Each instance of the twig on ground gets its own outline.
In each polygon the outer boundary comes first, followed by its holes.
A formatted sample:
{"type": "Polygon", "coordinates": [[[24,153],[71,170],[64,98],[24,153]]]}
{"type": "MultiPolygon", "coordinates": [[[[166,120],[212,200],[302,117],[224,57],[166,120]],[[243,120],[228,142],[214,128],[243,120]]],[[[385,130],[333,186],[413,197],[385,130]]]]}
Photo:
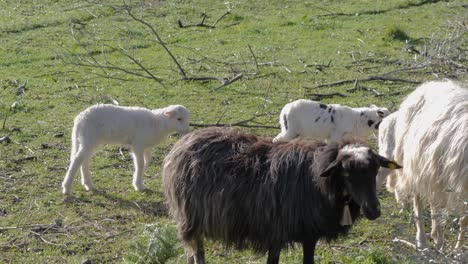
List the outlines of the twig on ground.
{"type": "Polygon", "coordinates": [[[235,76],[231,78],[224,81],[222,85],[212,90],[212,92],[229,85],[238,80],[242,79],[243,75],[243,73],[240,73],[235,76]]]}
{"type": "Polygon", "coordinates": [[[259,68],[259,67],[257,59],[250,45],[248,45],[248,47],[254,59],[257,70],[258,72],[259,68]]]}
{"type": "Polygon", "coordinates": [[[412,243],[405,240],[400,239],[398,238],[394,238],[393,241],[395,243],[400,243],[409,247],[416,250],[417,248],[417,246],[412,243]]]}
{"type": "Polygon", "coordinates": [[[227,107],[223,112],[218,119],[216,123],[218,125],[219,124],[221,120],[224,116],[226,113],[228,109],[227,107]]]}
{"type": "Polygon", "coordinates": [[[203,12],[202,15],[202,21],[196,24],[185,24],[185,25],[179,20],[177,21],[180,28],[198,27],[215,28],[218,23],[219,22],[226,16],[232,12],[229,10],[217,19],[213,25],[211,25],[205,24],[205,19],[208,17],[206,13],[203,12]]]}
{"type": "Polygon", "coordinates": [[[0,231],[12,230],[19,229],[36,228],[43,228],[48,229],[56,226],[56,223],[51,223],[53,224],[32,224],[20,226],[14,226],[4,227],[0,227],[0,231]]]}
{"type": "Polygon", "coordinates": [[[194,127],[202,127],[200,128],[207,127],[230,127],[235,126],[240,127],[255,128],[274,129],[280,129],[280,127],[278,126],[257,125],[239,124],[232,123],[230,124],[197,124],[191,123],[190,125],[194,127]]]}
{"type": "Polygon", "coordinates": [[[247,119],[239,121],[232,123],[226,123],[224,124],[219,122],[220,118],[215,124],[198,124],[190,123],[190,126],[197,127],[208,127],[212,126],[221,127],[229,127],[236,126],[241,127],[256,128],[277,129],[281,129],[277,126],[272,126],[262,125],[257,122],[254,121],[256,118],[264,116],[276,115],[279,113],[265,113],[261,114],[255,115],[247,119]],[[255,125],[247,124],[250,122],[257,123],[257,125],[255,125]]]}
{"type": "MultiPolygon", "coordinates": [[[[21,142],[13,141],[12,139],[12,142],[25,148],[32,154],[35,154],[35,152],[30,148],[24,144],[20,143],[21,142]]],[[[36,156],[35,158],[37,159],[36,156]]]]}
{"type": "Polygon", "coordinates": [[[349,79],[335,82],[331,83],[323,84],[315,86],[314,88],[329,87],[334,86],[341,85],[358,81],[359,82],[366,82],[379,80],[382,81],[403,82],[417,84],[422,83],[419,81],[407,80],[405,79],[397,78],[386,76],[386,74],[382,75],[378,75],[360,79],[349,79]]]}
{"type": "Polygon", "coordinates": [[[338,92],[334,92],[334,93],[323,94],[319,93],[307,93],[304,95],[312,97],[313,100],[321,100],[327,98],[332,98],[336,96],[343,98],[349,97],[348,96],[342,93],[338,92]]]}

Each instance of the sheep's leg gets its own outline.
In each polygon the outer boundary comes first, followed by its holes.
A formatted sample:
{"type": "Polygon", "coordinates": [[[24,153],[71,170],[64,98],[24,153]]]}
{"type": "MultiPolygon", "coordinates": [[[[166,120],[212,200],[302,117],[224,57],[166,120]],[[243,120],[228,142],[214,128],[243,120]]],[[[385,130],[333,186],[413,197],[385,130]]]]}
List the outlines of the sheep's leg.
{"type": "Polygon", "coordinates": [[[281,251],[281,249],[276,247],[271,247],[268,252],[267,264],[278,264],[279,262],[280,255],[281,251]]]}
{"type": "Polygon", "coordinates": [[[466,233],[468,228],[468,216],[464,215],[466,216],[461,217],[459,221],[459,232],[455,249],[459,249],[463,246],[465,238],[466,233]]]}
{"type": "Polygon", "coordinates": [[[144,190],[144,186],[142,178],[144,169],[144,153],[143,149],[137,148],[133,148],[132,151],[135,170],[133,176],[133,185],[136,191],[142,191],[144,190]]]}
{"type": "Polygon", "coordinates": [[[81,182],[84,187],[86,190],[87,191],[94,190],[95,188],[95,187],[92,181],[91,176],[90,168],[89,163],[90,163],[91,155],[89,157],[85,158],[82,164],[81,169],[81,182]]]}
{"type": "Polygon", "coordinates": [[[144,151],[144,169],[142,170],[146,171],[148,168],[152,160],[152,154],[150,149],[148,149],[144,151]]]}
{"type": "Polygon", "coordinates": [[[423,206],[421,201],[418,195],[413,196],[414,215],[416,228],[416,237],[417,247],[422,249],[427,247],[426,237],[425,236],[423,220],[422,216],[422,212],[423,206]]]}
{"type": "Polygon", "coordinates": [[[187,263],[190,264],[205,264],[205,257],[204,250],[203,241],[201,238],[197,238],[192,240],[185,244],[186,253],[187,257],[187,263]]]}
{"type": "Polygon", "coordinates": [[[440,250],[443,246],[444,242],[444,236],[443,232],[444,226],[441,213],[436,207],[431,204],[431,218],[432,222],[431,231],[431,237],[434,241],[435,247],[440,250]]]}
{"type": "Polygon", "coordinates": [[[63,190],[62,192],[65,194],[70,194],[71,192],[73,177],[82,164],[84,160],[88,158],[90,155],[90,151],[85,147],[81,146],[77,153],[76,153],[71,161],[69,168],[65,176],[64,180],[62,184],[63,190]]]}
{"type": "Polygon", "coordinates": [[[306,240],[308,241],[303,241],[303,264],[313,264],[314,262],[314,253],[317,242],[317,240],[306,240]]]}

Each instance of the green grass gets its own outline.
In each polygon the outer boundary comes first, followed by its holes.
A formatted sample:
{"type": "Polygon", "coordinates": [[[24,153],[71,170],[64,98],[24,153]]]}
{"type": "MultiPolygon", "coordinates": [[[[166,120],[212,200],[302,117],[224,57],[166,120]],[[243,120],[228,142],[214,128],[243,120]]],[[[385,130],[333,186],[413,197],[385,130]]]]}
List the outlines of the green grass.
{"type": "MultiPolygon", "coordinates": [[[[243,73],[242,79],[218,90],[219,82],[182,81],[176,66],[148,28],[132,19],[122,10],[111,8],[123,2],[102,1],[98,3],[66,1],[1,1],[0,26],[0,137],[8,135],[13,142],[0,144],[0,263],[79,263],[87,259],[94,263],[149,263],[164,254],[167,263],[184,263],[183,250],[173,236],[174,223],[167,215],[161,188],[161,166],[163,158],[178,137],[172,137],[154,149],[154,161],[143,179],[148,190],[142,193],[135,192],[131,186],[132,163],[129,154],[120,155],[117,146],[106,146],[92,159],[91,170],[99,192],[87,193],[83,189],[76,174],[72,197],[65,200],[60,188],[69,160],[71,128],[74,116],[90,105],[115,100],[121,105],[133,105],[156,108],[172,104],[182,104],[191,109],[194,124],[234,123],[261,114],[255,121],[267,126],[277,126],[277,115],[284,104],[299,98],[311,98],[311,93],[343,92],[349,97],[323,99],[324,103],[340,103],[355,107],[375,104],[395,110],[401,100],[417,85],[412,83],[383,81],[361,82],[359,86],[384,93],[381,97],[362,89],[352,93],[346,91],[354,86],[353,82],[342,85],[314,88],[318,85],[343,80],[354,80],[427,63],[425,68],[394,73],[392,77],[414,81],[421,81],[447,77],[467,81],[466,58],[456,56],[467,52],[466,11],[462,1],[248,1],[129,1],[135,15],[142,18],[154,27],[189,76],[208,76],[227,78],[243,73]],[[92,61],[144,74],[122,51],[132,56],[154,75],[162,79],[162,83],[108,68],[76,66],[92,61]],[[202,11],[207,14],[206,24],[213,25],[228,9],[232,12],[217,23],[216,28],[178,28],[177,20],[187,24],[200,23],[202,11]],[[406,52],[406,36],[419,51],[435,51],[429,59],[406,52]],[[163,254],[151,249],[159,247],[160,236],[171,241],[163,254]],[[446,62],[452,55],[463,68],[446,62]]],[[[316,256],[319,263],[425,263],[418,253],[390,241],[396,236],[411,241],[415,240],[408,210],[401,214],[391,194],[381,191],[383,216],[374,222],[362,221],[354,227],[350,236],[331,243],[320,242],[316,256]]],[[[226,249],[221,244],[208,242],[206,252],[209,263],[264,263],[266,259],[251,252],[226,249]]],[[[300,249],[290,249],[282,254],[281,263],[299,263],[302,257],[300,249]]],[[[243,128],[258,134],[274,136],[280,130],[243,128]]],[[[448,244],[453,243],[455,233],[447,229],[448,244]]],[[[368,138],[375,145],[375,134],[368,138]]]]}

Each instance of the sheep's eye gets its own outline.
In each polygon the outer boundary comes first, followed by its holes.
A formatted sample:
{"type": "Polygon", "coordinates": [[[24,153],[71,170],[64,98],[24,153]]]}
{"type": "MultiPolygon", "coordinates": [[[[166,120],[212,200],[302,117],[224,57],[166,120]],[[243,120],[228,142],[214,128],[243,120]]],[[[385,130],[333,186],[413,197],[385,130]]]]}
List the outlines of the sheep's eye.
{"type": "Polygon", "coordinates": [[[176,120],[181,121],[182,121],[182,118],[179,118],[176,120]]]}

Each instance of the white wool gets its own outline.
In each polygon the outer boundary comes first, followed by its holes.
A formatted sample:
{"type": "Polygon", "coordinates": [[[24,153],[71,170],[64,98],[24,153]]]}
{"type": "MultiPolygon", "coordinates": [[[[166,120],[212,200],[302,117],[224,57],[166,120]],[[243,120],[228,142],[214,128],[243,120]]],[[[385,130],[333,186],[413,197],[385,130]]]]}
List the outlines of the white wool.
{"type": "Polygon", "coordinates": [[[344,138],[350,138],[365,139],[369,131],[375,128],[389,112],[386,108],[381,108],[374,106],[359,108],[353,108],[336,104],[325,105],[314,101],[300,99],[285,105],[280,114],[280,118],[281,132],[274,138],[273,142],[282,141],[287,141],[297,137],[307,137],[338,141],[344,138]]]}
{"type": "MultiPolygon", "coordinates": [[[[413,200],[416,209],[419,201],[429,203],[433,212],[439,214],[441,210],[462,213],[467,208],[463,203],[468,197],[468,90],[451,81],[435,82],[436,81],[423,84],[407,97],[401,105],[399,111],[385,119],[380,126],[379,137],[379,153],[393,159],[403,166],[403,170],[391,172],[388,176],[387,183],[387,189],[395,193],[397,198],[401,203],[413,200]]],[[[443,234],[436,234],[440,224],[435,220],[432,227],[437,240],[441,242],[443,234]]],[[[418,244],[424,245],[425,241],[423,230],[418,230],[418,244]]],[[[381,170],[378,177],[378,182],[383,182],[386,172],[381,170]]],[[[418,229],[423,226],[420,222],[418,229]]],[[[457,243],[458,248],[461,243],[457,243]]]]}
{"type": "Polygon", "coordinates": [[[164,139],[171,133],[176,131],[180,134],[188,133],[190,113],[184,106],[178,105],[172,105],[165,108],[152,110],[138,107],[124,107],[107,104],[99,104],[90,107],[83,111],[75,118],[72,133],[72,145],[70,165],[62,185],[63,189],[63,193],[71,193],[72,178],[78,169],[81,167],[82,183],[87,190],[94,189],[89,170],[89,160],[100,145],[107,144],[114,144],[129,147],[133,155],[135,167],[135,171],[133,177],[133,185],[135,189],[140,191],[144,189],[142,178],[143,173],[151,161],[151,147],[157,144],[164,139]]]}
{"type": "Polygon", "coordinates": [[[340,155],[348,155],[352,156],[354,160],[361,162],[365,164],[369,164],[369,158],[370,160],[369,152],[370,148],[358,145],[346,145],[345,147],[340,150],[340,155]]]}

